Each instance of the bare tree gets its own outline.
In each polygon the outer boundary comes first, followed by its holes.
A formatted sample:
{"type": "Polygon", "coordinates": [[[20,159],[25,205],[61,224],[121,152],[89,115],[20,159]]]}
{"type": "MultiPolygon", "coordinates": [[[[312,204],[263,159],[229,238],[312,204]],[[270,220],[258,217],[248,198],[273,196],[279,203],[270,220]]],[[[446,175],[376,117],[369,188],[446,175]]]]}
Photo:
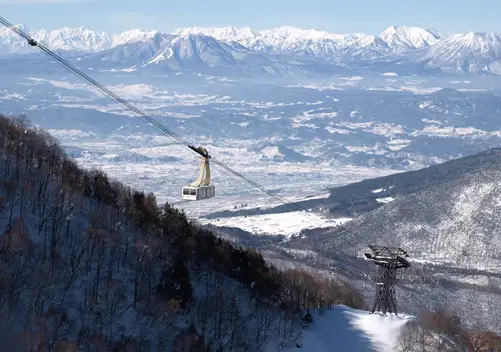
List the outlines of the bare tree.
{"type": "Polygon", "coordinates": [[[276,311],[266,302],[261,301],[258,308],[255,310],[254,317],[255,317],[252,330],[252,334],[253,344],[256,351],[262,351],[266,348],[266,344],[271,335],[271,332],[275,322],[276,311]]]}
{"type": "Polygon", "coordinates": [[[32,211],[33,215],[37,215],[38,221],[38,235],[40,236],[46,224],[49,220],[51,216],[50,210],[52,210],[51,201],[51,196],[49,188],[51,178],[49,173],[40,173],[34,185],[31,189],[31,195],[32,211]]]}
{"type": "Polygon", "coordinates": [[[462,335],[461,342],[464,347],[469,351],[474,352],[496,352],[501,351],[501,337],[491,332],[475,331],[465,331],[462,335]]]}
{"type": "Polygon", "coordinates": [[[421,332],[419,327],[414,324],[406,324],[400,331],[397,342],[396,348],[397,352],[413,352],[417,351],[418,345],[420,341],[420,334],[421,332]]]}
{"type": "Polygon", "coordinates": [[[19,183],[14,181],[6,181],[4,184],[5,193],[9,203],[9,212],[8,229],[10,229],[11,228],[14,211],[21,199],[21,196],[18,191],[19,185],[19,183]]]}
{"type": "Polygon", "coordinates": [[[74,208],[74,194],[64,188],[54,187],[52,200],[53,199],[51,215],[51,236],[50,247],[51,249],[50,254],[53,271],[56,263],[58,246],[58,245],[64,233],[63,231],[65,223],[71,218],[74,208]]]}

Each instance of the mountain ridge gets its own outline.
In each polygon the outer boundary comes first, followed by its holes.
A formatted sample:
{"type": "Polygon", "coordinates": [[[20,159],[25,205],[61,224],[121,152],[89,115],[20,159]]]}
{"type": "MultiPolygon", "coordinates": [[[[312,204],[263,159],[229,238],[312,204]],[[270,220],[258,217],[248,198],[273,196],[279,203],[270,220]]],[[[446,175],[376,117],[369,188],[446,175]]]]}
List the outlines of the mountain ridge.
{"type": "MultiPolygon", "coordinates": [[[[448,73],[480,73],[501,74],[501,36],[495,33],[480,33],[472,32],[442,36],[435,30],[400,25],[389,27],[378,35],[371,35],[359,33],[347,34],[335,34],[324,31],[286,26],[257,31],[249,27],[240,27],[231,26],[216,28],[191,27],[178,29],[169,34],[154,30],[133,29],[117,34],[95,31],[85,27],[34,31],[24,26],[18,25],[27,33],[53,50],[67,52],[79,52],[86,55],[99,54],[127,45],[133,46],[153,40],[157,37],[183,37],[187,35],[198,37],[198,41],[207,41],[207,36],[217,41],[216,46],[228,46],[232,48],[245,49],[267,63],[260,65],[275,73],[281,71],[281,64],[269,64],[267,55],[273,55],[272,61],[276,61],[274,56],[286,57],[295,67],[304,66],[304,63],[295,64],[295,59],[318,59],[330,64],[354,65],[354,69],[369,66],[379,66],[382,70],[409,66],[413,71],[438,69],[448,73]]],[[[9,29],[0,29],[0,57],[7,57],[32,53],[32,48],[20,37],[9,29]]],[[[216,53],[215,59],[209,61],[227,62],[216,53]]],[[[144,57],[144,64],[154,59],[154,57],[144,57]]],[[[236,61],[235,56],[242,57],[241,53],[231,54],[236,61]]],[[[187,44],[178,50],[188,48],[187,44]]],[[[315,67],[309,71],[318,71],[315,67]]]]}
{"type": "MultiPolygon", "coordinates": [[[[238,42],[244,46],[257,48],[252,41],[260,39],[265,45],[270,45],[279,38],[285,41],[299,40],[304,41],[323,41],[330,40],[344,42],[348,47],[358,40],[361,46],[365,46],[379,39],[391,47],[403,42],[407,45],[416,48],[433,45],[442,39],[460,35],[467,35],[472,32],[442,37],[435,29],[430,29],[400,25],[392,25],[377,35],[373,35],[362,33],[352,33],[340,34],[314,29],[304,29],[291,26],[284,26],[261,30],[257,31],[249,27],[228,26],[224,27],[190,27],[180,28],[170,32],[162,32],[157,30],[133,28],[119,33],[108,33],[104,31],[94,30],[84,26],[76,28],[63,27],[59,29],[49,30],[44,29],[32,30],[24,25],[15,25],[38,40],[45,41],[50,45],[54,45],[56,49],[64,49],[65,44],[57,43],[57,39],[63,35],[68,35],[70,40],[76,35],[82,36],[86,46],[79,43],[76,47],[84,51],[95,52],[109,49],[133,41],[137,41],[151,38],[156,34],[169,34],[178,35],[189,34],[210,36],[224,42],[238,42]],[[95,43],[90,42],[91,36],[95,38],[95,43]]],[[[0,33],[0,38],[17,37],[14,33],[7,28],[1,28],[0,33]]]]}

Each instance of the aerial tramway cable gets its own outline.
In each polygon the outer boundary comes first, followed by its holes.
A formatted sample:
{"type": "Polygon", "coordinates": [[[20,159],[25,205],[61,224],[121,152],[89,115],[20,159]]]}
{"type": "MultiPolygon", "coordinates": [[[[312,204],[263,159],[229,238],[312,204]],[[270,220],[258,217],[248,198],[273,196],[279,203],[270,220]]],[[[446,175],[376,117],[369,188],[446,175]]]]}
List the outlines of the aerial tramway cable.
{"type": "MultiPolygon", "coordinates": [[[[153,118],[122,98],[72,65],[41,43],[37,41],[28,34],[22,31],[2,16],[0,16],[0,23],[25,39],[30,46],[36,47],[51,57],[78,76],[103,92],[114,100],[121,104],[136,114],[140,119],[188,148],[198,154],[204,156],[199,150],[190,143],[158,121],[153,118]]],[[[297,203],[292,203],[285,199],[269,191],[263,186],[244,175],[234,170],[224,163],[209,156],[212,162],[232,175],[241,179],[253,187],[268,195],[283,204],[289,205],[299,210],[308,210],[297,203]]]]}

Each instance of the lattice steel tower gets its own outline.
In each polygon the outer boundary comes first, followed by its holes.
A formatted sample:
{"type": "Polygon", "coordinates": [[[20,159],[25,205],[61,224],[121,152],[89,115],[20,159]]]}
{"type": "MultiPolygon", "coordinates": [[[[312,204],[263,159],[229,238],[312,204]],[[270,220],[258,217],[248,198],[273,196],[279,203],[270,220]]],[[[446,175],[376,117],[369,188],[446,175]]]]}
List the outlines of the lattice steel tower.
{"type": "Polygon", "coordinates": [[[395,287],[397,271],[399,269],[409,268],[411,263],[403,257],[408,257],[407,252],[400,248],[385,247],[373,245],[368,246],[372,251],[372,253],[365,253],[366,260],[372,260],[378,267],[378,278],[376,284],[376,295],[372,313],[376,311],[380,311],[385,315],[388,313],[393,313],[397,314],[395,287]]]}

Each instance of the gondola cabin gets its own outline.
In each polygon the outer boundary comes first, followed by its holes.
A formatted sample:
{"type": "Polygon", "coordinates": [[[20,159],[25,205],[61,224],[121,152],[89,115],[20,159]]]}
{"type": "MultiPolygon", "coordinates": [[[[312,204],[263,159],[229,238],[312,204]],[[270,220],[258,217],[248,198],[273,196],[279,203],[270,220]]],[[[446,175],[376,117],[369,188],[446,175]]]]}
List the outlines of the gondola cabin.
{"type": "Polygon", "coordinates": [[[187,186],[189,187],[184,187],[182,191],[182,198],[185,200],[200,200],[215,197],[215,187],[212,185],[208,186],[195,187],[187,186]]]}
{"type": "Polygon", "coordinates": [[[182,199],[195,201],[215,197],[215,186],[210,184],[210,172],[209,161],[210,157],[206,149],[200,147],[196,148],[189,146],[194,150],[198,152],[202,157],[202,161],[201,165],[199,178],[188,186],[182,188],[182,199]]]}

